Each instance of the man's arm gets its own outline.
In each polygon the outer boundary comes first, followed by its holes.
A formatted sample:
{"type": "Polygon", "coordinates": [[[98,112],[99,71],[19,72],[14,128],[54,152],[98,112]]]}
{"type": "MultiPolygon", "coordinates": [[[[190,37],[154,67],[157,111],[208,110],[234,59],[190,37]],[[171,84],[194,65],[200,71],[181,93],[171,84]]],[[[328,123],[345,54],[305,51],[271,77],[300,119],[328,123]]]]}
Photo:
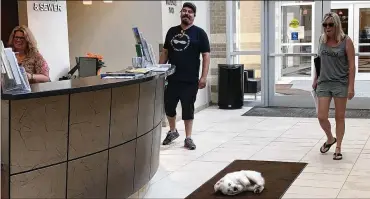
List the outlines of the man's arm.
{"type": "Polygon", "coordinates": [[[160,56],[159,63],[160,64],[166,64],[168,61],[168,50],[164,48],[163,48],[160,56]]]}
{"type": "Polygon", "coordinates": [[[167,31],[165,39],[164,46],[163,46],[159,61],[159,64],[166,64],[168,61],[168,50],[170,46],[170,41],[169,34],[171,29],[167,31]]]}
{"type": "Polygon", "coordinates": [[[209,71],[210,57],[210,53],[208,52],[204,52],[206,53],[202,53],[202,73],[201,78],[207,78],[207,76],[209,71]]]}
{"type": "Polygon", "coordinates": [[[202,73],[201,78],[207,78],[207,77],[209,71],[210,59],[210,43],[206,32],[204,31],[202,31],[202,39],[201,37],[202,43],[201,51],[202,55],[202,73]]]}

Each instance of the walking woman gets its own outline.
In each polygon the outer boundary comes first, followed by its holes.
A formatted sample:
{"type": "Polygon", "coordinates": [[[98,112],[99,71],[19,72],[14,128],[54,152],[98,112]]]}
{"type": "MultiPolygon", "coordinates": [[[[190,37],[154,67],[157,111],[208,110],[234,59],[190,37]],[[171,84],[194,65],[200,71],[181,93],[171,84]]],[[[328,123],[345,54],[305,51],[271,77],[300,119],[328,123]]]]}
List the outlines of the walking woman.
{"type": "Polygon", "coordinates": [[[342,156],[341,148],[345,130],[345,116],[347,101],[347,99],[351,100],[355,94],[354,88],[355,76],[355,55],[354,46],[352,40],[343,32],[340,19],[336,13],[330,12],[325,15],[322,23],[323,33],[320,38],[318,55],[320,56],[321,62],[321,68],[319,76],[316,75],[312,86],[316,91],[318,99],[318,119],[322,129],[326,132],[327,140],[320,149],[320,153],[324,153],[328,152],[332,145],[336,143],[336,148],[333,157],[334,160],[341,160],[343,155],[342,156]],[[336,133],[336,138],[332,136],[331,125],[328,119],[329,108],[332,98],[334,99],[335,109],[336,133]]]}

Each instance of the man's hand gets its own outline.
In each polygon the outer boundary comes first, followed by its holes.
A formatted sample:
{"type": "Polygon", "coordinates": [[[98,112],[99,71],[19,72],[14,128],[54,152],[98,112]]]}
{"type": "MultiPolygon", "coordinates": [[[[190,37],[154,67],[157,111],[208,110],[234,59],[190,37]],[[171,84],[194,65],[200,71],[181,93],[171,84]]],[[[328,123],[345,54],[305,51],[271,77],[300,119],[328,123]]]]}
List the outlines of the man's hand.
{"type": "Polygon", "coordinates": [[[206,77],[201,77],[203,78],[200,78],[198,86],[199,89],[202,89],[206,87],[207,79],[206,77]]]}
{"type": "Polygon", "coordinates": [[[355,97],[355,92],[353,87],[350,87],[348,91],[348,98],[349,100],[353,99],[354,95],[355,97]]]}

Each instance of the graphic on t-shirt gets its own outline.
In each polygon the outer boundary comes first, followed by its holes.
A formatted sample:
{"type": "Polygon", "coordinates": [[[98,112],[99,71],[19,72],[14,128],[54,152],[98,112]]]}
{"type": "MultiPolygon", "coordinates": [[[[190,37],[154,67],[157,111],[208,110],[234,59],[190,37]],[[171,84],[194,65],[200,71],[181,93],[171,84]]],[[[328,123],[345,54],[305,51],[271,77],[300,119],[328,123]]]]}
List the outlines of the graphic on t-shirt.
{"type": "Polygon", "coordinates": [[[186,34],[176,34],[171,40],[171,45],[175,51],[183,51],[187,49],[190,44],[190,37],[186,34]]]}

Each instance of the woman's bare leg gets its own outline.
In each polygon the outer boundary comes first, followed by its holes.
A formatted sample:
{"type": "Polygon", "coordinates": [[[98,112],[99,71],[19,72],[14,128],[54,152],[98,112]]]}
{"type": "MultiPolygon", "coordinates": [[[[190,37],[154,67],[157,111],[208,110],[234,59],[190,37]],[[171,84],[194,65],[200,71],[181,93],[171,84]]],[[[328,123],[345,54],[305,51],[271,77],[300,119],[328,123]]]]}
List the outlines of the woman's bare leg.
{"type": "Polygon", "coordinates": [[[337,144],[336,153],[341,153],[341,146],[343,139],[345,131],[345,115],[347,102],[347,98],[346,97],[342,98],[335,97],[334,99],[335,107],[335,114],[336,126],[336,130],[337,144]]]}
{"type": "Polygon", "coordinates": [[[328,118],[329,114],[330,103],[331,101],[331,97],[319,97],[318,100],[318,119],[322,129],[323,129],[327,137],[327,142],[325,143],[329,144],[334,142],[334,138],[331,131],[331,126],[330,122],[328,118]]]}

